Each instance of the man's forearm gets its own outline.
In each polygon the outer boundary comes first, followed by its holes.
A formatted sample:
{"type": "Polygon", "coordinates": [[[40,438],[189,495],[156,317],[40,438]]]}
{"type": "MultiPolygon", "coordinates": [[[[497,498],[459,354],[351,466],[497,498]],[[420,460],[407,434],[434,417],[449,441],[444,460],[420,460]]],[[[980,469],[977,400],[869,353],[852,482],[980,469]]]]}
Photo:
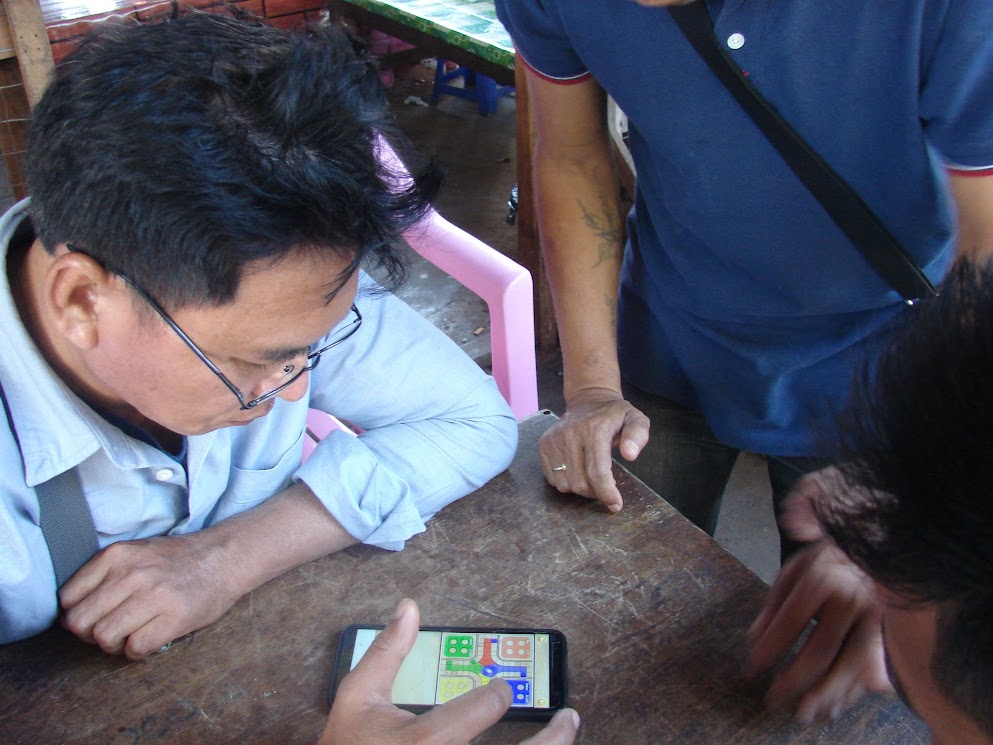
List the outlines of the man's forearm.
{"type": "Polygon", "coordinates": [[[210,528],[238,585],[238,589],[244,594],[295,567],[359,543],[358,539],[348,534],[305,484],[298,483],[251,510],[234,516],[210,528]]]}
{"type": "Polygon", "coordinates": [[[616,353],[617,286],[623,250],[623,231],[614,172],[606,148],[579,162],[562,162],[543,157],[539,144],[537,156],[536,190],[542,245],[555,307],[563,353],[565,399],[578,390],[597,387],[621,390],[616,353]]]}

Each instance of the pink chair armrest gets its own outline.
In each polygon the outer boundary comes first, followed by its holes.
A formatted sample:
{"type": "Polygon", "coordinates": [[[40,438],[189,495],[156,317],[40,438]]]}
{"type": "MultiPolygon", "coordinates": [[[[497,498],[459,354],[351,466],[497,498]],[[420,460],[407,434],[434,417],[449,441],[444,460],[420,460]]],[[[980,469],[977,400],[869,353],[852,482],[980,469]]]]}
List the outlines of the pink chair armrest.
{"type": "Polygon", "coordinates": [[[492,371],[499,388],[518,418],[522,419],[538,411],[533,306],[533,285],[531,275],[526,269],[498,251],[447,221],[433,210],[425,220],[405,234],[405,239],[418,254],[450,275],[484,300],[489,308],[491,325],[492,371]]]}
{"type": "MultiPolygon", "coordinates": [[[[523,267],[431,210],[424,220],[404,234],[404,238],[418,254],[444,271],[483,299],[489,308],[491,328],[492,373],[498,387],[519,420],[538,412],[533,295],[533,285],[530,273],[523,267]]],[[[385,168],[401,186],[410,177],[396,153],[385,140],[380,140],[378,154],[385,168]]]]}
{"type": "Polygon", "coordinates": [[[302,462],[307,461],[319,442],[329,435],[332,431],[339,430],[349,435],[356,436],[355,432],[331,414],[315,409],[309,409],[306,421],[306,427],[303,442],[303,453],[302,462]]]}

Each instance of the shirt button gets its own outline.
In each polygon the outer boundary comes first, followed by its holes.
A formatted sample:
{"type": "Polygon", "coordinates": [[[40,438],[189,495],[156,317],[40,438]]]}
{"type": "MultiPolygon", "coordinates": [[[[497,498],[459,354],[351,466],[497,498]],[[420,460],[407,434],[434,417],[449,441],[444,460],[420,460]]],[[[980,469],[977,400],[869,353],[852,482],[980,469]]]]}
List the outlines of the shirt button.
{"type": "Polygon", "coordinates": [[[734,50],[742,48],[745,42],[745,37],[740,33],[734,33],[728,37],[727,42],[728,47],[734,50]]]}
{"type": "Polygon", "coordinates": [[[158,481],[167,481],[173,477],[173,471],[167,468],[162,468],[155,473],[155,479],[158,481]]]}

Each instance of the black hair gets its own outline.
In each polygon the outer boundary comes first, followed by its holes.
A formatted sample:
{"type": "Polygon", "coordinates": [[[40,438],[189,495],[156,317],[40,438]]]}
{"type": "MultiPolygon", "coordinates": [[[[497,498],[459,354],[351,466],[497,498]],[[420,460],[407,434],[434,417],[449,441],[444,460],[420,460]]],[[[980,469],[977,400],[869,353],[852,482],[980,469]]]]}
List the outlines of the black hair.
{"type": "Polygon", "coordinates": [[[382,137],[398,143],[373,61],[341,26],[314,26],[293,34],[267,25],[258,19],[191,12],[160,23],[124,25],[104,24],[58,67],[33,116],[26,156],[31,216],[39,238],[50,252],[61,242],[76,245],[115,271],[125,274],[168,307],[224,304],[234,298],[245,265],[260,260],[276,261],[296,248],[330,253],[350,261],[345,275],[328,278],[332,293],[367,258],[384,269],[385,283],[392,288],[403,280],[405,264],[396,242],[401,232],[422,217],[441,182],[432,165],[403,180],[380,164],[375,152],[382,137]]]}
{"type": "Polygon", "coordinates": [[[935,604],[938,610],[936,645],[930,668],[940,691],[993,736],[993,563],[993,262],[959,260],[941,286],[939,295],[908,312],[907,321],[891,340],[872,371],[867,369],[857,381],[851,406],[841,420],[842,448],[841,482],[830,498],[817,505],[817,514],[832,540],[879,584],[914,603],[935,604]]]}

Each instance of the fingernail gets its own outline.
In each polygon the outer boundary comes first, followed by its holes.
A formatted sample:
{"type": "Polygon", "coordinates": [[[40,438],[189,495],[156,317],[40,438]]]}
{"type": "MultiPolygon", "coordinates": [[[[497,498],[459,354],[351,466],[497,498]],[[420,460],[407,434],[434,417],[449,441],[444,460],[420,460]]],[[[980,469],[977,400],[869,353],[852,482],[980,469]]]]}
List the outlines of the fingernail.
{"type": "Polygon", "coordinates": [[[578,729],[580,725],[580,718],[578,714],[575,710],[570,710],[574,726],[578,729]]]}
{"type": "Polygon", "coordinates": [[[409,605],[414,601],[408,598],[403,598],[399,603],[393,615],[391,620],[399,620],[406,612],[409,605]]]}
{"type": "Polygon", "coordinates": [[[757,630],[765,623],[766,612],[763,610],[755,619],[746,632],[746,637],[752,638],[757,634],[757,630]]]}

